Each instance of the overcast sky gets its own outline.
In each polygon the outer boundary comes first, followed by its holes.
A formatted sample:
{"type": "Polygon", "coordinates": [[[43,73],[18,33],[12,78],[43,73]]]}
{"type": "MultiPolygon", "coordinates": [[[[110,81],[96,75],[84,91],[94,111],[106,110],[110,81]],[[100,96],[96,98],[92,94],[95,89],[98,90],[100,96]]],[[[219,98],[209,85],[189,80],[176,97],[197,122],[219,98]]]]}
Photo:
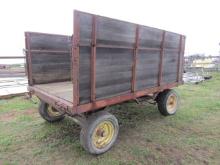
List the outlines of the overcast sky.
{"type": "Polygon", "coordinates": [[[24,31],[31,31],[52,33],[72,35],[73,29],[73,10],[75,9],[110,17],[159,28],[179,33],[186,35],[186,54],[203,53],[207,54],[217,55],[219,51],[220,33],[220,1],[214,0],[154,0],[150,1],[146,0],[107,0],[62,0],[58,1],[54,0],[0,0],[0,56],[15,56],[22,55],[22,50],[24,47],[24,31]]]}

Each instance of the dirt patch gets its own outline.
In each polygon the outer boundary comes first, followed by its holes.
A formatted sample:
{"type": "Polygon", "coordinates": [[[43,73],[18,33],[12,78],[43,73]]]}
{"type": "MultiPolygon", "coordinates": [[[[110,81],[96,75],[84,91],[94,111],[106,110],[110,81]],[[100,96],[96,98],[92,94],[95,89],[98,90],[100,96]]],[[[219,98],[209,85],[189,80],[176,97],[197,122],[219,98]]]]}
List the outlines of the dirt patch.
{"type": "Polygon", "coordinates": [[[32,115],[38,113],[36,109],[29,109],[21,112],[23,113],[21,114],[26,115],[32,115]]]}
{"type": "Polygon", "coordinates": [[[190,154],[191,156],[200,161],[204,163],[205,164],[209,164],[207,160],[210,158],[212,158],[213,154],[214,156],[214,151],[211,150],[207,148],[201,148],[195,147],[197,148],[192,148],[192,150],[190,154]]]}
{"type": "Polygon", "coordinates": [[[10,122],[16,119],[16,117],[21,115],[32,116],[38,112],[34,109],[26,109],[28,110],[19,111],[13,110],[11,111],[0,115],[0,121],[3,122],[10,122]]]}
{"type": "MultiPolygon", "coordinates": [[[[184,151],[179,149],[174,146],[164,146],[157,144],[153,143],[149,143],[148,142],[147,147],[152,149],[155,150],[157,151],[155,152],[159,152],[166,157],[168,157],[171,161],[172,159],[173,163],[178,165],[182,164],[182,160],[183,160],[185,156],[185,152],[184,151]]],[[[151,157],[148,158],[154,160],[155,158],[151,156],[151,157]]],[[[165,162],[160,162],[163,164],[165,162]]],[[[160,160],[162,161],[162,159],[160,160]]]]}
{"type": "Polygon", "coordinates": [[[17,111],[12,111],[5,113],[1,115],[0,116],[0,121],[4,122],[8,122],[14,120],[17,114],[17,111]]]}

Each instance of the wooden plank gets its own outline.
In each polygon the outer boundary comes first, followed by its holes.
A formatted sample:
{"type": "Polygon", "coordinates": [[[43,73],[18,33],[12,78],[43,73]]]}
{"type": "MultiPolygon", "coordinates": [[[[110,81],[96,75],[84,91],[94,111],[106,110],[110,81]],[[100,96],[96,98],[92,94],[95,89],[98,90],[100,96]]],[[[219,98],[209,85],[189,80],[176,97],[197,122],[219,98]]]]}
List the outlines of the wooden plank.
{"type": "Polygon", "coordinates": [[[100,15],[97,19],[97,44],[115,45],[130,46],[134,47],[133,46],[135,39],[135,33],[136,25],[134,24],[116,20],[104,17],[100,17],[100,15]]]}
{"type": "MultiPolygon", "coordinates": [[[[131,87],[131,82],[132,76],[131,72],[132,68],[133,52],[132,50],[124,49],[117,49],[101,48],[97,48],[96,63],[96,71],[97,69],[96,76],[96,90],[99,90],[99,93],[102,93],[102,95],[97,96],[97,99],[104,98],[108,97],[108,92],[112,91],[109,91],[109,85],[113,86],[111,87],[113,90],[114,86],[115,86],[119,85],[115,92],[117,94],[123,92],[127,91],[127,89],[124,91],[123,87],[124,86],[120,86],[121,83],[125,82],[125,83],[129,82],[130,84],[130,89],[131,87]]],[[[110,93],[109,94],[110,97],[110,93]]]]}
{"type": "Polygon", "coordinates": [[[166,31],[163,31],[161,43],[160,48],[161,48],[160,55],[159,71],[158,86],[161,86],[162,80],[163,68],[162,70],[163,66],[163,61],[164,51],[165,37],[166,31]]]}
{"type": "MultiPolygon", "coordinates": [[[[90,46],[91,46],[92,38],[91,36],[92,32],[92,15],[89,15],[85,13],[80,12],[80,14],[78,14],[78,19],[79,25],[76,25],[80,27],[78,30],[79,30],[79,34],[80,42],[79,40],[80,44],[79,42],[80,46],[82,44],[86,44],[90,46]]],[[[75,24],[74,25],[75,27],[75,24]]],[[[75,36],[75,33],[74,34],[75,36]]]]}
{"type": "Polygon", "coordinates": [[[159,29],[143,26],[140,26],[140,37],[139,42],[140,48],[158,48],[156,49],[160,48],[162,37],[162,35],[163,31],[159,29]]]}
{"type": "Polygon", "coordinates": [[[69,79],[70,71],[68,72],[65,73],[67,74],[63,74],[62,70],[60,73],[60,71],[56,71],[56,72],[36,73],[33,74],[33,80],[34,84],[41,84],[53,82],[66,81],[71,80],[69,79]]]}
{"type": "Polygon", "coordinates": [[[140,80],[139,78],[137,85],[137,91],[152,87],[156,87],[157,86],[158,76],[154,76],[154,77],[149,78],[151,79],[142,79],[140,80]]]}
{"type": "Polygon", "coordinates": [[[30,35],[29,33],[25,33],[25,46],[28,51],[27,53],[26,51],[26,61],[27,67],[28,83],[29,85],[33,85],[32,69],[32,58],[30,50],[31,50],[30,47],[30,35]]]}
{"type": "Polygon", "coordinates": [[[97,29],[96,28],[97,24],[96,17],[97,16],[93,15],[92,22],[92,37],[91,35],[92,41],[92,45],[91,60],[90,58],[91,64],[90,63],[91,67],[91,77],[90,75],[91,79],[91,102],[94,102],[96,98],[96,33],[97,29]]]}
{"type": "Polygon", "coordinates": [[[85,103],[87,103],[91,101],[91,66],[91,56],[92,48],[90,47],[79,47],[80,51],[79,62],[80,60],[79,67],[79,91],[80,95],[79,98],[79,102],[80,104],[85,103]],[[87,92],[84,92],[85,91],[87,92]]]}
{"type": "Polygon", "coordinates": [[[136,86],[136,73],[137,57],[139,45],[139,25],[136,25],[136,31],[135,42],[134,47],[135,45],[134,50],[133,60],[132,69],[132,77],[131,88],[131,92],[134,92],[136,89],[135,90],[136,86]]]}
{"type": "Polygon", "coordinates": [[[180,72],[179,81],[180,79],[179,84],[182,84],[183,82],[183,78],[184,66],[185,60],[184,62],[184,57],[185,45],[185,41],[186,37],[184,36],[183,35],[182,49],[180,63],[181,69],[180,67],[180,72]]]}
{"type": "Polygon", "coordinates": [[[71,81],[67,81],[65,82],[52,83],[44,84],[34,85],[34,87],[36,87],[43,91],[47,93],[55,96],[70,102],[72,102],[73,97],[72,94],[73,90],[72,87],[72,83],[71,81]]]}
{"type": "Polygon", "coordinates": [[[36,53],[32,53],[32,63],[35,64],[39,64],[46,65],[48,63],[68,63],[70,66],[70,54],[56,54],[50,55],[52,54],[39,53],[41,54],[36,53]]]}
{"type": "Polygon", "coordinates": [[[57,50],[70,51],[71,47],[71,37],[69,36],[64,36],[48,34],[34,33],[31,32],[27,34],[31,35],[30,36],[30,42],[29,40],[30,45],[30,49],[33,50],[57,50]]]}
{"type": "Polygon", "coordinates": [[[123,72],[109,72],[111,73],[106,72],[106,74],[101,74],[97,75],[97,87],[114,84],[120,84],[124,82],[130,82],[130,81],[132,77],[130,73],[132,72],[130,71],[125,71],[123,72]]]}
{"type": "Polygon", "coordinates": [[[77,106],[79,103],[79,52],[80,34],[80,22],[79,13],[76,11],[74,11],[74,24],[73,28],[74,34],[72,42],[72,66],[73,70],[72,74],[73,80],[73,111],[76,112],[77,110],[77,106]]]}
{"type": "Polygon", "coordinates": [[[116,84],[112,84],[108,86],[102,86],[96,89],[97,98],[102,98],[112,96],[116,96],[121,93],[127,92],[128,94],[130,91],[130,86],[131,88],[130,84],[131,86],[130,82],[124,82],[126,83],[116,84]]]}
{"type": "MultiPolygon", "coordinates": [[[[38,73],[53,72],[60,71],[64,73],[62,74],[67,74],[65,73],[70,72],[70,63],[57,63],[59,62],[55,63],[50,63],[52,62],[45,64],[47,65],[43,64],[32,64],[32,72],[34,73],[38,73]]],[[[69,76],[70,78],[70,75],[69,76]]]]}
{"type": "Polygon", "coordinates": [[[62,81],[66,80],[70,80],[70,60],[71,39],[69,36],[38,33],[28,32],[27,34],[26,32],[27,44],[27,48],[26,46],[27,52],[26,52],[30,57],[31,55],[31,60],[28,61],[28,66],[29,66],[31,70],[32,78],[33,76],[32,84],[37,83],[44,83],[62,81]],[[53,73],[58,73],[56,74],[53,73]]]}

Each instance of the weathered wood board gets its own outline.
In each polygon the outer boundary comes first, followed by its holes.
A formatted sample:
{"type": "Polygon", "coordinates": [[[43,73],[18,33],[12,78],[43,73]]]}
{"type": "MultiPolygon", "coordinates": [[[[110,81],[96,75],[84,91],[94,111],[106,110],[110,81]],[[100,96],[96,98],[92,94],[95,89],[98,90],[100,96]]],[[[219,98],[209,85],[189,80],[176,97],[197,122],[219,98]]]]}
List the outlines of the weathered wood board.
{"type": "Polygon", "coordinates": [[[31,63],[29,64],[31,69],[32,74],[33,84],[37,84],[54,82],[65,81],[69,81],[71,76],[71,37],[67,36],[51,34],[37,33],[27,32],[26,35],[26,40],[28,40],[27,53],[30,51],[30,59],[31,63]]]}

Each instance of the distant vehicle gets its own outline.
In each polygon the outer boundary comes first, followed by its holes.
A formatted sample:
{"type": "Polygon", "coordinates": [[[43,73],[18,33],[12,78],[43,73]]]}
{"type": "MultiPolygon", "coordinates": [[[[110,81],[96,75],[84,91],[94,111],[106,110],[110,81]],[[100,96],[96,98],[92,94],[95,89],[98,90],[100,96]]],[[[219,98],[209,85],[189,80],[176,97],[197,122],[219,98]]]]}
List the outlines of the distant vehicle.
{"type": "Polygon", "coordinates": [[[6,69],[6,65],[1,65],[0,63],[0,69],[6,69]]]}
{"type": "Polygon", "coordinates": [[[161,114],[166,116],[175,114],[177,110],[179,102],[178,95],[172,88],[182,84],[185,36],[171,32],[150,27],[144,26],[86,13],[78,11],[74,11],[74,35],[70,36],[40,33],[26,32],[26,50],[29,91],[40,98],[39,113],[47,122],[54,122],[62,120],[66,114],[72,117],[82,128],[80,135],[80,140],[83,147],[89,152],[93,154],[100,154],[105,152],[110,149],[117,139],[119,128],[118,122],[115,116],[103,110],[109,106],[142,97],[147,96],[155,101],[161,114]]]}

